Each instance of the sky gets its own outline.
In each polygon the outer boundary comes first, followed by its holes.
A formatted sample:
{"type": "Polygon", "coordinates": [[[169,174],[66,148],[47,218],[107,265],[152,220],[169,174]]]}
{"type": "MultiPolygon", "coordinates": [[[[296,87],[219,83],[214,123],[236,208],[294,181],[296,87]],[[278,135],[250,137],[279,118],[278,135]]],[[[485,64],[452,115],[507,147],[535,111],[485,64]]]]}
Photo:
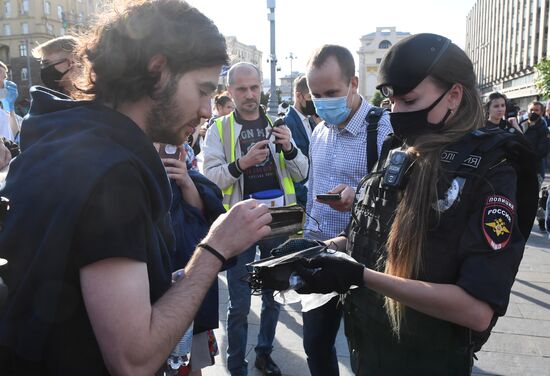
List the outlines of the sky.
{"type": "MultiPolygon", "coordinates": [[[[324,44],[337,44],[348,48],[353,54],[358,64],[357,52],[360,47],[360,37],[375,31],[377,27],[396,27],[397,31],[414,33],[429,32],[444,35],[463,48],[465,44],[466,17],[475,4],[475,0],[287,0],[276,0],[275,16],[276,24],[276,55],[281,71],[276,74],[278,78],[289,75],[292,61],[292,71],[304,72],[306,63],[313,50],[324,44]],[[287,58],[292,53],[297,58],[293,59],[287,58]]],[[[263,70],[265,78],[269,78],[270,68],[268,60],[270,53],[270,26],[267,16],[268,12],[267,0],[187,0],[213,21],[224,35],[236,37],[240,42],[250,45],[255,45],[263,54],[263,70]]]]}

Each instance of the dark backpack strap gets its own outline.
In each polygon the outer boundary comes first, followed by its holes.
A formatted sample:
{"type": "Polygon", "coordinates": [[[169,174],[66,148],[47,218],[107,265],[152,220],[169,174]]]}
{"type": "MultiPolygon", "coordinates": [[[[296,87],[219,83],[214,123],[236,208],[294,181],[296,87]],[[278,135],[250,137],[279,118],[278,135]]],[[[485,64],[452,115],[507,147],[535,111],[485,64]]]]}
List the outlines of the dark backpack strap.
{"type": "Polygon", "coordinates": [[[377,141],[378,131],[378,124],[380,119],[386,110],[379,107],[372,106],[368,112],[365,119],[368,123],[367,128],[367,164],[368,172],[370,173],[375,165],[378,159],[377,141]]]}

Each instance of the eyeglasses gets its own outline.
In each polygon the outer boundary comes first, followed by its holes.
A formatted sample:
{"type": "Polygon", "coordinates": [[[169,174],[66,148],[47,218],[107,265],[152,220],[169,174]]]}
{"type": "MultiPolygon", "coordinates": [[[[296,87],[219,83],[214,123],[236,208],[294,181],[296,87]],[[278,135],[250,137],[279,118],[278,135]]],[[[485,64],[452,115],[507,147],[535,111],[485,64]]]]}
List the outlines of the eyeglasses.
{"type": "Polygon", "coordinates": [[[40,63],[41,69],[44,69],[49,67],[58,65],[69,60],[66,58],[64,58],[54,62],[50,62],[47,60],[42,60],[40,63]]]}
{"type": "Polygon", "coordinates": [[[380,87],[380,91],[383,96],[387,98],[393,96],[393,89],[392,87],[388,85],[383,85],[385,86],[380,87]]]}

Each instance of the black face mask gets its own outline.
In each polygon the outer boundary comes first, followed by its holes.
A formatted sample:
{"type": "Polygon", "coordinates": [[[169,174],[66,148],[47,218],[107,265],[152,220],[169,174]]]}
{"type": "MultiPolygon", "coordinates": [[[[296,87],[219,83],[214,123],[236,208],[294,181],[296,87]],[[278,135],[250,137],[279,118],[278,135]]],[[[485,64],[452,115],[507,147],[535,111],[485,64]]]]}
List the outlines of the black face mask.
{"type": "Polygon", "coordinates": [[[428,122],[428,113],[441,101],[448,91],[447,90],[434,102],[428,107],[422,110],[407,112],[390,112],[390,121],[395,135],[404,142],[409,145],[413,144],[418,137],[427,134],[439,132],[450,115],[452,111],[449,109],[443,119],[439,123],[435,124],[428,122]]]}
{"type": "Polygon", "coordinates": [[[302,113],[307,116],[317,116],[317,115],[314,104],[312,100],[306,100],[305,103],[306,104],[305,107],[301,107],[302,113]]]}
{"type": "Polygon", "coordinates": [[[534,123],[538,121],[540,117],[539,115],[533,112],[532,111],[529,115],[529,121],[534,123]]]}
{"type": "MultiPolygon", "coordinates": [[[[59,84],[59,82],[69,70],[68,68],[65,72],[58,71],[55,67],[57,64],[53,64],[41,69],[40,73],[41,79],[45,86],[51,89],[59,92],[64,93],[64,91],[59,84]]],[[[60,61],[58,64],[63,62],[65,61],[60,61]]]]}

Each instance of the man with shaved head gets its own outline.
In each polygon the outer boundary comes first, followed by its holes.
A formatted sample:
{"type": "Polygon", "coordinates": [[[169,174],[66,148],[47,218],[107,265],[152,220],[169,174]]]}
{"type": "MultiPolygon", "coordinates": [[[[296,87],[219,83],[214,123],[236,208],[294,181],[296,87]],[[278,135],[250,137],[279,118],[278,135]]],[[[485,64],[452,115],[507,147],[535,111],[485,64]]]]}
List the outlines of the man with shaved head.
{"type": "MultiPolygon", "coordinates": [[[[228,209],[244,199],[253,198],[272,207],[297,204],[293,182],[300,182],[307,178],[308,160],[295,145],[289,129],[285,126],[273,127],[273,119],[266,115],[260,105],[261,81],[260,71],[255,65],[242,62],[232,66],[228,73],[228,89],[235,103],[236,109],[228,115],[218,118],[207,132],[204,148],[204,174],[222,189],[224,206],[228,209]],[[275,145],[281,145],[278,153],[275,145]]],[[[231,375],[247,375],[247,363],[245,359],[247,339],[247,317],[250,308],[251,290],[244,278],[247,274],[246,264],[254,260],[256,252],[256,244],[238,256],[237,265],[227,271],[227,277],[230,300],[227,327],[228,337],[227,364],[231,375]]],[[[273,300],[273,290],[263,290],[262,295],[263,304],[257,345],[255,349],[257,354],[255,365],[266,375],[280,375],[280,370],[270,357],[280,306],[273,300]]],[[[270,250],[284,241],[283,236],[258,242],[262,258],[268,256],[270,250]]]]}

